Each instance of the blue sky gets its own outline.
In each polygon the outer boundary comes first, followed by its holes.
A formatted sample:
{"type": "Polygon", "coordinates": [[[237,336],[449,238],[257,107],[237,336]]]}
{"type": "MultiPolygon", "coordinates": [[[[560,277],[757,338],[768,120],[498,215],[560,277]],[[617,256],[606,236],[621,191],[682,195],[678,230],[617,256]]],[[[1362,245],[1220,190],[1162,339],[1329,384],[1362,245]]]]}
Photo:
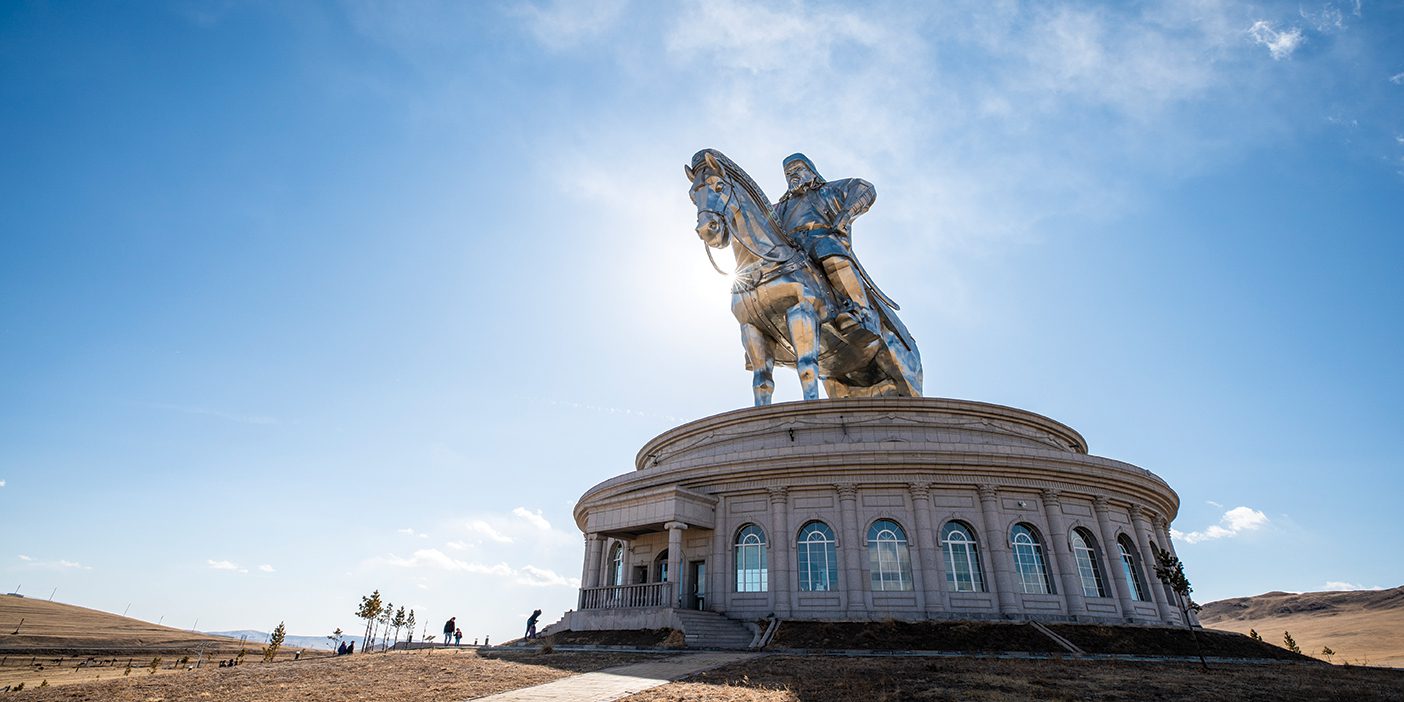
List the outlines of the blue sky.
{"type": "MultiPolygon", "coordinates": [[[[33,594],[202,629],[269,628],[282,619],[298,634],[357,628],[352,609],[374,587],[434,626],[454,614],[467,635],[507,638],[537,606],[551,619],[574,604],[582,544],[569,512],[585,488],[629,469],[641,443],[678,423],[751,403],[725,281],[708,266],[680,166],[703,146],[723,150],[778,198],[783,156],[804,150],[827,178],[865,177],[880,197],[854,228],[855,247],[923,347],[927,394],[1017,405],[1071,424],[1093,450],[1163,475],[1182,496],[1177,545],[1202,601],[1265,591],[1402,585],[1399,560],[1379,557],[1401,489],[1401,224],[1404,219],[1404,9],[1398,3],[886,3],[874,5],[710,1],[705,3],[4,3],[0,19],[0,576],[33,594]]],[[[793,374],[781,374],[777,400],[799,398],[793,374]]]]}

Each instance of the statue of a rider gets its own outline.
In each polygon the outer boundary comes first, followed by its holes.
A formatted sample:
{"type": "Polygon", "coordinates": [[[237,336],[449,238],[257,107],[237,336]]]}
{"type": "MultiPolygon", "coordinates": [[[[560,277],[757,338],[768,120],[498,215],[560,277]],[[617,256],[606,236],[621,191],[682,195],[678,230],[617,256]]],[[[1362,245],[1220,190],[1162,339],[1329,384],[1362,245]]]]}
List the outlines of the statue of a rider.
{"type": "Polygon", "coordinates": [[[810,159],[800,152],[783,159],[788,191],[774,207],[780,225],[823,269],[841,305],[835,323],[842,332],[859,325],[875,332],[879,324],[861,267],[857,264],[851,249],[850,230],[852,222],[870,208],[876,197],[875,189],[869,182],[856,178],[826,182],[819,174],[810,159]]]}

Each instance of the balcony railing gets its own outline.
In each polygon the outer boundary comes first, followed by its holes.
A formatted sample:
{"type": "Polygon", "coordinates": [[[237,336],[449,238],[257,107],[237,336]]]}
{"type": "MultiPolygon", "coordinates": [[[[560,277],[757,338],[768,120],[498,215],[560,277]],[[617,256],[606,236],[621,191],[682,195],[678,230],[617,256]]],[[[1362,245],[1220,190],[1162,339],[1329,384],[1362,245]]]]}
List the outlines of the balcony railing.
{"type": "Polygon", "coordinates": [[[585,588],[580,589],[580,598],[579,609],[611,609],[673,606],[673,583],[660,582],[644,584],[585,588]]]}

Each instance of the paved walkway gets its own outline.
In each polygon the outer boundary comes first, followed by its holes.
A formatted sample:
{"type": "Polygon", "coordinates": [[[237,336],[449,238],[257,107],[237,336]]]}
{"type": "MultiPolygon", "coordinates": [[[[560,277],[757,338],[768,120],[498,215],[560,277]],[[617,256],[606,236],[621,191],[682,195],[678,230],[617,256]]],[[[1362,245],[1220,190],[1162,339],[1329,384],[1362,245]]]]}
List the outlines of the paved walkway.
{"type": "Polygon", "coordinates": [[[667,658],[567,677],[553,682],[474,699],[479,702],[607,702],[662,685],[679,678],[721,666],[755,657],[760,654],[740,652],[705,652],[671,656],[667,658]]]}

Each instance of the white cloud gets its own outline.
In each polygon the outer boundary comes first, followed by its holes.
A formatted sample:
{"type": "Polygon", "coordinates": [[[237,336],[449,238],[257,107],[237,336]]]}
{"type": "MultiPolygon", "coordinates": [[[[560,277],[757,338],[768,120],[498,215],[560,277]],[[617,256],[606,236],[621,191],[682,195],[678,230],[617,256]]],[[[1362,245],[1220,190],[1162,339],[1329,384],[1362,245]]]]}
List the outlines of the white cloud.
{"type": "Polygon", "coordinates": [[[569,0],[554,0],[548,3],[526,4],[514,12],[525,19],[529,30],[542,45],[557,50],[571,47],[611,30],[627,6],[623,0],[593,0],[589,2],[576,2],[569,0]]]}
{"type": "Polygon", "coordinates": [[[18,558],[25,563],[21,568],[27,570],[92,570],[91,566],[85,566],[78,562],[62,559],[43,561],[37,560],[30,556],[23,554],[19,554],[18,558]]]}
{"type": "Polygon", "coordinates": [[[445,546],[454,550],[466,550],[471,546],[463,541],[454,541],[446,542],[445,546]]]}
{"type": "Polygon", "coordinates": [[[513,569],[505,563],[487,565],[455,559],[437,549],[419,549],[406,559],[393,554],[382,560],[385,564],[405,568],[425,568],[502,576],[509,576],[514,573],[513,569]]]}
{"type": "Polygon", "coordinates": [[[1224,508],[1222,504],[1212,500],[1206,500],[1206,503],[1216,508],[1220,509],[1224,508]]]}
{"type": "Polygon", "coordinates": [[[533,512],[524,507],[519,506],[513,510],[512,514],[526,521],[541,530],[550,530],[551,526],[548,520],[546,520],[540,509],[533,512]]]}
{"type": "Polygon", "coordinates": [[[1389,80],[1393,83],[1399,85],[1404,85],[1404,72],[1401,72],[1390,77],[1389,80]]]}
{"type": "Polygon", "coordinates": [[[519,584],[536,587],[566,587],[577,588],[581,585],[579,578],[570,578],[559,575],[550,570],[540,568],[530,565],[526,565],[521,568],[514,581],[519,584]]]}
{"type": "Polygon", "coordinates": [[[1248,31],[1256,43],[1267,47],[1273,60],[1281,60],[1290,57],[1306,40],[1300,28],[1293,27],[1279,32],[1273,28],[1273,24],[1265,20],[1258,20],[1248,31]]]}
{"type": "Polygon", "coordinates": [[[258,570],[262,572],[269,573],[275,572],[274,567],[269,564],[263,564],[258,566],[258,570]]]}
{"type": "Polygon", "coordinates": [[[417,532],[414,528],[405,527],[407,528],[398,529],[397,533],[417,538],[424,539],[430,538],[428,534],[421,532],[417,532]]]}
{"type": "Polygon", "coordinates": [[[1,488],[5,487],[6,483],[6,481],[2,479],[0,479],[0,488],[1,488]]]}
{"type": "Polygon", "coordinates": [[[527,565],[517,569],[504,562],[489,564],[466,561],[454,558],[437,549],[419,549],[407,558],[392,554],[383,558],[370,559],[372,563],[381,563],[395,567],[411,569],[427,569],[469,573],[510,579],[517,584],[536,587],[580,587],[579,579],[564,577],[550,570],[527,565]]]}
{"type": "Polygon", "coordinates": [[[507,535],[503,534],[485,521],[480,519],[469,522],[468,526],[471,531],[498,543],[512,543],[513,539],[507,535]]]}
{"type": "Polygon", "coordinates": [[[207,563],[210,568],[216,570],[235,571],[239,570],[239,566],[231,561],[225,560],[219,560],[207,559],[207,563]]]}
{"type": "Polygon", "coordinates": [[[1200,531],[1182,532],[1172,529],[1171,533],[1174,538],[1182,540],[1190,544],[1210,540],[1236,536],[1242,533],[1259,529],[1268,523],[1269,519],[1263,512],[1244,506],[1239,506],[1225,512],[1218,524],[1212,525],[1200,531]]]}
{"type": "Polygon", "coordinates": [[[1368,587],[1343,581],[1328,581],[1323,585],[1323,590],[1328,591],[1344,591],[1367,590],[1377,591],[1384,589],[1379,585],[1368,587]]]}

